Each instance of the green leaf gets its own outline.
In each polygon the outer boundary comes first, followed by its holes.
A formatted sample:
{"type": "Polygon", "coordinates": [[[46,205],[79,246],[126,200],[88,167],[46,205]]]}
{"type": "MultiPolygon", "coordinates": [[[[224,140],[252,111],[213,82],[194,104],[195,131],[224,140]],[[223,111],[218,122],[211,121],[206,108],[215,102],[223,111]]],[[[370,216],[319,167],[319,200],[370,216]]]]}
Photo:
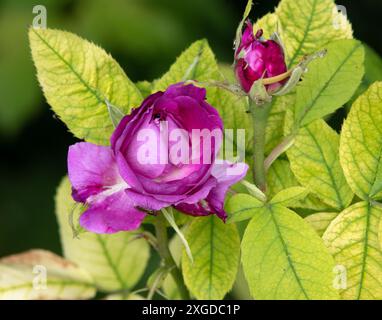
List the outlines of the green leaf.
{"type": "Polygon", "coordinates": [[[200,40],[195,42],[177,58],[176,62],[172,65],[167,73],[166,73],[159,79],[154,82],[154,87],[153,92],[166,90],[169,85],[189,80],[206,81],[210,81],[219,77],[219,70],[214,55],[209,46],[207,40],[200,40]]]}
{"type": "Polygon", "coordinates": [[[251,219],[254,215],[263,210],[265,203],[251,195],[247,194],[234,194],[231,198],[229,198],[225,206],[225,209],[228,215],[227,223],[239,222],[244,220],[251,219]]]}
{"type": "Polygon", "coordinates": [[[360,198],[365,200],[369,198],[378,199],[382,199],[382,131],[381,127],[382,119],[382,82],[376,82],[361,96],[355,102],[342,128],[340,146],[340,160],[347,181],[352,189],[360,198]]]}
{"type": "Polygon", "coordinates": [[[255,34],[259,29],[263,29],[263,37],[267,39],[271,38],[272,34],[276,31],[278,34],[282,34],[281,33],[278,16],[274,13],[268,13],[254,23],[253,30],[255,34]]]}
{"type": "Polygon", "coordinates": [[[326,245],[334,257],[337,264],[345,267],[346,273],[346,288],[340,291],[343,299],[365,299],[378,300],[382,299],[382,250],[379,245],[378,236],[378,229],[379,225],[382,220],[382,209],[371,205],[366,202],[360,202],[344,210],[329,226],[323,236],[326,245]]]}
{"type": "Polygon", "coordinates": [[[148,81],[140,81],[136,83],[135,82],[136,87],[140,90],[142,96],[145,98],[151,94],[153,87],[153,83],[148,81]]]}
{"type": "Polygon", "coordinates": [[[81,213],[81,208],[75,204],[71,197],[71,189],[69,180],[65,177],[59,187],[55,198],[56,204],[56,213],[60,229],[61,240],[65,257],[74,262],[87,271],[92,275],[98,288],[104,291],[126,290],[132,288],[142,276],[147,264],[149,256],[149,244],[143,239],[136,239],[134,233],[128,232],[124,232],[108,235],[103,235],[87,232],[81,233],[78,238],[74,238],[72,230],[69,223],[69,218],[72,212],[76,219],[81,213]]]}
{"type": "Polygon", "coordinates": [[[285,45],[287,59],[289,67],[291,67],[298,63],[301,58],[306,54],[310,54],[323,47],[330,42],[341,39],[352,39],[352,29],[350,24],[344,16],[337,11],[333,0],[282,0],[276,10],[279,26],[282,31],[280,35],[285,45]],[[337,21],[339,28],[334,25],[337,21]]]}
{"type": "MultiPolygon", "coordinates": [[[[278,193],[284,189],[300,185],[290,168],[290,165],[288,161],[279,159],[272,164],[267,174],[267,195],[271,198],[278,193]]],[[[320,211],[328,209],[328,206],[318,199],[315,195],[311,193],[303,200],[301,200],[294,204],[294,208],[312,209],[313,210],[320,211]]]]}
{"type": "Polygon", "coordinates": [[[339,214],[338,212],[318,212],[320,213],[315,213],[308,216],[304,218],[316,231],[320,236],[322,236],[328,227],[329,225],[339,214]]]}
{"type": "Polygon", "coordinates": [[[239,264],[240,246],[240,238],[235,224],[228,225],[224,224],[217,216],[213,215],[207,217],[195,218],[187,230],[187,237],[194,259],[194,264],[190,263],[185,251],[183,251],[182,262],[182,271],[186,285],[192,294],[198,299],[204,299],[215,300],[222,299],[225,295],[232,287],[235,280],[239,264]]]}
{"type": "Polygon", "coordinates": [[[106,100],[126,113],[130,111],[131,107],[136,107],[140,105],[142,97],[139,91],[127,77],[119,65],[104,50],[89,42],[71,33],[50,29],[35,29],[31,28],[29,32],[30,45],[32,50],[32,55],[37,71],[38,78],[48,102],[54,111],[67,126],[75,136],[86,141],[105,145],[109,145],[109,140],[114,128],[109,116],[106,100]]]}
{"type": "Polygon", "coordinates": [[[322,120],[318,120],[301,129],[295,139],[295,144],[286,152],[290,161],[291,168],[297,179],[301,184],[312,191],[325,203],[332,207],[340,210],[347,207],[350,203],[353,197],[353,193],[347,184],[339,161],[339,135],[322,120]]]}
{"type": "Polygon", "coordinates": [[[349,102],[350,106],[355,101],[357,97],[364,93],[369,87],[373,83],[377,81],[382,81],[382,58],[370,47],[367,44],[363,43],[363,45],[365,52],[365,59],[364,63],[365,71],[361,84],[357,90],[353,97],[349,102]]]}
{"type": "Polygon", "coordinates": [[[309,66],[308,71],[303,77],[303,79],[297,87],[296,93],[295,118],[295,127],[303,126],[315,120],[323,117],[333,112],[344,105],[352,96],[360,83],[364,73],[364,52],[361,42],[354,40],[341,40],[330,43],[326,47],[328,51],[325,57],[312,61],[309,66]]]}
{"type": "Polygon", "coordinates": [[[74,264],[50,252],[43,250],[32,250],[19,254],[0,259],[0,300],[22,300],[51,299],[89,299],[95,296],[96,290],[92,278],[88,272],[78,267],[74,264]]]}
{"type": "Polygon", "coordinates": [[[275,204],[282,205],[286,207],[293,207],[296,203],[298,201],[305,198],[309,192],[306,188],[297,186],[295,187],[286,188],[278,193],[272,198],[270,202],[271,204],[275,204]]]}
{"type": "Polygon", "coordinates": [[[246,230],[242,242],[242,260],[244,271],[252,296],[256,299],[336,299],[338,295],[332,285],[332,270],[334,266],[334,262],[320,238],[308,224],[294,212],[284,207],[276,205],[269,207],[253,217],[246,230]]]}

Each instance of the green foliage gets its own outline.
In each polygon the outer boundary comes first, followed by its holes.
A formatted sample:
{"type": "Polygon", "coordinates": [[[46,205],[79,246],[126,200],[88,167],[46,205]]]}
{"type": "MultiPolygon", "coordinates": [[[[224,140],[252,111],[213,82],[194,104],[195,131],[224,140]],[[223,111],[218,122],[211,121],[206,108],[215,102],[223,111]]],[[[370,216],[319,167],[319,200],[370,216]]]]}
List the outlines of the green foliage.
{"type": "Polygon", "coordinates": [[[301,128],[296,138],[293,146],[289,149],[287,153],[290,160],[291,168],[298,181],[321,199],[326,204],[336,209],[342,209],[347,207],[350,203],[353,197],[353,193],[347,184],[340,165],[338,152],[339,146],[339,135],[322,120],[317,120],[308,126],[301,128]]]}
{"type": "Polygon", "coordinates": [[[296,64],[306,54],[314,52],[335,40],[352,38],[352,29],[350,24],[344,16],[336,10],[334,0],[282,0],[277,8],[275,12],[278,18],[278,27],[285,46],[288,63],[290,67],[296,64]],[[334,25],[337,24],[338,28],[334,25]]]}
{"type": "Polygon", "coordinates": [[[364,73],[363,61],[364,63],[364,51],[360,42],[353,40],[340,40],[326,45],[327,55],[323,58],[312,61],[309,66],[309,71],[304,75],[303,80],[296,88],[295,123],[296,126],[308,124],[314,120],[321,118],[333,112],[344,105],[352,96],[359,85],[364,73]]]}
{"type": "Polygon", "coordinates": [[[215,216],[208,216],[210,217],[195,218],[187,229],[187,237],[194,259],[194,263],[191,263],[184,249],[181,263],[185,282],[191,293],[198,299],[222,299],[228,291],[232,288],[237,272],[239,264],[240,248],[240,241],[237,229],[234,224],[228,225],[224,224],[220,219],[215,216]]]}
{"type": "Polygon", "coordinates": [[[244,271],[252,296],[257,299],[337,299],[338,295],[332,286],[332,273],[334,262],[318,235],[305,221],[292,211],[279,205],[273,205],[255,215],[250,222],[245,232],[242,242],[242,260],[244,271]]]}
{"type": "Polygon", "coordinates": [[[298,201],[305,198],[309,192],[306,188],[297,186],[295,187],[286,188],[278,193],[271,199],[270,203],[274,205],[276,204],[281,205],[287,207],[293,207],[296,203],[298,201]]]}
{"type": "Polygon", "coordinates": [[[316,231],[320,236],[322,236],[332,221],[337,217],[339,213],[337,212],[318,212],[320,213],[315,213],[308,216],[305,219],[316,231]]]}
{"type": "Polygon", "coordinates": [[[73,236],[73,231],[70,223],[70,219],[75,221],[81,213],[81,208],[71,199],[71,191],[69,179],[64,178],[61,183],[57,191],[56,198],[56,214],[60,229],[61,240],[65,257],[74,262],[92,275],[98,289],[106,292],[121,290],[128,290],[134,287],[143,274],[147,264],[149,256],[149,247],[147,242],[143,239],[136,239],[137,233],[123,232],[110,235],[103,235],[86,232],[82,232],[76,237],[73,236]]]}
{"type": "Polygon", "coordinates": [[[381,128],[382,118],[382,82],[375,82],[364,94],[359,97],[353,105],[348,117],[343,126],[341,134],[340,149],[340,160],[347,181],[352,189],[359,198],[366,200],[369,198],[378,199],[382,199],[382,167],[381,163],[382,155],[382,132],[381,128]]]}
{"type": "Polygon", "coordinates": [[[141,94],[134,84],[130,81],[121,68],[104,50],[89,42],[73,34],[63,31],[48,29],[36,29],[30,28],[29,36],[33,59],[37,70],[38,78],[48,102],[59,117],[78,138],[98,144],[108,145],[113,128],[109,115],[105,99],[126,113],[133,107],[139,106],[142,100],[141,94]]]}
{"type": "Polygon", "coordinates": [[[367,202],[360,202],[343,211],[329,226],[323,236],[326,245],[334,257],[337,264],[346,267],[346,285],[341,292],[342,299],[382,299],[382,249],[378,237],[378,229],[382,220],[382,209],[367,202]]]}
{"type": "Polygon", "coordinates": [[[228,214],[228,223],[237,222],[249,219],[253,217],[254,215],[262,210],[265,204],[265,203],[251,195],[242,193],[238,193],[231,197],[227,202],[225,209],[228,214]]]}
{"type": "MultiPolygon", "coordinates": [[[[169,253],[158,246],[158,239],[145,232],[165,263],[152,271],[147,283],[150,297],[160,288],[168,298],[178,299],[183,293],[176,273],[169,275],[170,268],[181,268],[184,281],[192,296],[198,299],[223,299],[231,289],[236,279],[240,257],[251,294],[256,299],[339,299],[382,299],[382,205],[377,201],[382,199],[382,129],[382,82],[375,83],[355,101],[339,136],[323,119],[347,103],[355,94],[365,91],[365,83],[380,78],[380,60],[366,47],[366,61],[362,43],[352,39],[352,28],[346,18],[338,13],[332,0],[282,0],[276,10],[257,21],[254,28],[265,28],[265,38],[277,31],[283,41],[289,67],[294,66],[305,56],[327,48],[327,55],[312,62],[295,90],[287,95],[274,98],[265,133],[265,155],[271,154],[288,133],[292,135],[293,143],[285,158],[275,160],[267,173],[267,187],[255,186],[246,181],[235,187],[225,206],[228,216],[227,225],[215,216],[191,218],[181,213],[163,210],[163,214],[176,233],[171,242],[169,253]],[[336,287],[336,271],[339,266],[345,267],[347,284],[339,292],[336,287]],[[354,194],[363,201],[351,206],[354,194]],[[238,226],[245,231],[240,245],[238,226]]],[[[179,56],[168,72],[156,80],[132,83],[119,66],[104,50],[68,32],[53,30],[30,29],[29,38],[39,81],[49,104],[77,138],[106,146],[117,121],[151,93],[164,90],[179,81],[207,88],[207,101],[218,110],[226,129],[246,129],[246,154],[252,156],[254,136],[253,123],[248,111],[248,99],[223,88],[232,83],[232,71],[218,64],[206,40],[196,41],[179,56]]],[[[97,289],[111,294],[106,298],[117,299],[142,298],[131,292],[145,271],[150,251],[148,243],[141,238],[143,230],[106,235],[85,232],[74,223],[84,210],[71,199],[69,182],[66,177],[59,186],[56,196],[56,211],[65,258],[77,264],[60,274],[63,261],[55,260],[53,267],[59,276],[48,280],[52,285],[51,297],[92,298],[97,289]],[[63,291],[57,291],[56,285],[62,286],[63,291]]],[[[21,275],[16,278],[10,275],[7,283],[0,282],[0,295],[35,297],[25,271],[31,262],[19,258],[0,261],[0,271],[9,273],[9,264],[21,275]]],[[[237,45],[244,21],[250,12],[253,1],[249,0],[235,40],[237,45]]],[[[41,260],[51,264],[53,259],[44,253],[41,260]]],[[[146,218],[145,222],[155,222],[156,216],[146,218]]]]}
{"type": "MultiPolygon", "coordinates": [[[[290,163],[285,160],[280,159],[275,161],[269,170],[267,174],[267,182],[268,184],[267,193],[269,197],[273,197],[275,195],[285,189],[297,186],[301,186],[297,180],[290,167],[290,163]]],[[[329,206],[322,202],[317,197],[314,193],[310,193],[306,198],[295,203],[294,203],[292,207],[297,208],[309,209],[311,210],[320,211],[325,210],[329,208],[329,206]]]]}
{"type": "Polygon", "coordinates": [[[357,97],[364,93],[369,87],[373,83],[377,81],[382,81],[382,60],[380,56],[370,47],[367,44],[363,43],[363,45],[365,52],[365,59],[364,63],[365,73],[363,78],[361,84],[355,93],[350,101],[350,106],[355,101],[357,97]]]}
{"type": "Polygon", "coordinates": [[[88,299],[94,297],[96,290],[91,276],[87,271],[78,267],[74,264],[50,252],[43,250],[32,250],[20,254],[9,256],[0,260],[0,300],[20,300],[43,299],[88,299]]]}
{"type": "Polygon", "coordinates": [[[166,90],[169,85],[188,80],[205,81],[209,81],[218,77],[218,67],[214,55],[209,46],[207,40],[200,40],[195,42],[177,58],[176,62],[170,67],[169,71],[164,74],[161,78],[155,81],[153,89],[153,92],[166,90]]]}

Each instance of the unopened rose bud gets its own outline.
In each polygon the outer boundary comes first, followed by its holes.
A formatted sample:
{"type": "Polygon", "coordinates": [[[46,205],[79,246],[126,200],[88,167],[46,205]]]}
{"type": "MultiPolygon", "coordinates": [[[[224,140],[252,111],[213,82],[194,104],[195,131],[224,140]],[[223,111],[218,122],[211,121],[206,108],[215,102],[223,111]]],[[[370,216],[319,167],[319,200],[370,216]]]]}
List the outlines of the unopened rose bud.
{"type": "MultiPolygon", "coordinates": [[[[235,74],[244,91],[248,93],[251,89],[254,82],[262,78],[264,79],[276,77],[287,72],[287,67],[285,63],[285,58],[282,46],[274,40],[266,40],[262,38],[263,31],[260,29],[254,35],[252,23],[248,20],[246,23],[246,27],[240,41],[240,43],[235,53],[235,74]]],[[[284,78],[282,80],[266,84],[266,88],[269,93],[271,93],[279,89],[288,80],[284,78]]]]}

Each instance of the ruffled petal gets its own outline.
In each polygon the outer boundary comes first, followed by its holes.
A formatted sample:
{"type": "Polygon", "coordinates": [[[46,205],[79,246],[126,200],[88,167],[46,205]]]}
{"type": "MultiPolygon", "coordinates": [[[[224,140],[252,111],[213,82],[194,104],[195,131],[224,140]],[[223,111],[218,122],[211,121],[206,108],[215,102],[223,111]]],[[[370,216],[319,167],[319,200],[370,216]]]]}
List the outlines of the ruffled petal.
{"type": "Polygon", "coordinates": [[[79,202],[85,202],[89,197],[97,194],[115,185],[120,183],[121,179],[113,154],[110,147],[100,146],[84,142],[77,143],[69,147],[68,157],[67,162],[69,179],[71,183],[73,192],[72,195],[74,199],[79,202]]]}
{"type": "Polygon", "coordinates": [[[89,208],[80,216],[80,225],[87,230],[95,233],[104,234],[109,234],[123,231],[136,230],[141,224],[145,216],[145,213],[137,209],[134,205],[133,201],[126,195],[125,191],[120,191],[105,198],[99,200],[91,204],[89,208]]]}

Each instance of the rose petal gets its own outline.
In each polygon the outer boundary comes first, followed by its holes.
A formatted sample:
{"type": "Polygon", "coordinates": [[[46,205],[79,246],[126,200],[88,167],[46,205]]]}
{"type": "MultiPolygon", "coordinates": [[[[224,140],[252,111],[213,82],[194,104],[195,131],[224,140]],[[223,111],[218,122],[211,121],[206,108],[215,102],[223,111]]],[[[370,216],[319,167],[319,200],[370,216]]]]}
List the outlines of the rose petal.
{"type": "Polygon", "coordinates": [[[110,147],[100,146],[84,142],[77,143],[69,147],[68,158],[68,174],[73,190],[73,198],[79,202],[85,202],[91,196],[99,193],[103,191],[107,188],[120,183],[121,179],[113,154],[110,147]]]}
{"type": "Polygon", "coordinates": [[[244,178],[246,174],[248,169],[248,164],[242,163],[234,164],[226,161],[222,164],[216,164],[212,169],[212,174],[217,180],[217,184],[215,188],[213,188],[207,197],[206,200],[211,208],[217,215],[220,218],[224,221],[228,217],[224,209],[224,202],[226,193],[229,188],[234,184],[238,182],[244,178]]]}
{"type": "Polygon", "coordinates": [[[137,230],[145,216],[145,213],[135,208],[133,203],[126,194],[125,191],[120,191],[109,196],[90,205],[90,207],[80,216],[80,225],[87,230],[93,232],[101,234],[109,234],[121,231],[137,230]]]}

